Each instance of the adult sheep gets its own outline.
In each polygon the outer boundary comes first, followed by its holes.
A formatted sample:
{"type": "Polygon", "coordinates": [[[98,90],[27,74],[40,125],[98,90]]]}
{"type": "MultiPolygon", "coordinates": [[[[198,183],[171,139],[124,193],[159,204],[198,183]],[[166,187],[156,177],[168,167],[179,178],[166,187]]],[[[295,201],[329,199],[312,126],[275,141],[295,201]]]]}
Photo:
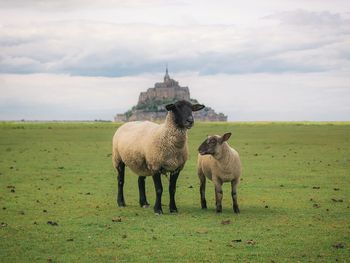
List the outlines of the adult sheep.
{"type": "Polygon", "coordinates": [[[240,212],[237,199],[237,186],[240,180],[241,174],[241,161],[238,152],[229,146],[227,142],[231,135],[231,133],[226,133],[222,136],[216,135],[210,136],[202,143],[198,149],[199,153],[198,156],[197,171],[200,181],[200,193],[202,210],[207,208],[205,196],[205,192],[206,178],[211,179],[215,186],[216,208],[216,212],[222,212],[222,196],[223,198],[222,185],[225,182],[231,182],[231,194],[233,202],[233,209],[236,214],[240,212]]]}
{"type": "Polygon", "coordinates": [[[145,180],[146,176],[152,176],[156,192],[156,199],[153,211],[157,214],[162,214],[161,200],[163,189],[161,179],[161,174],[170,173],[170,180],[169,187],[170,201],[169,208],[171,213],[177,212],[175,200],[176,183],[180,172],[183,168],[188,157],[187,136],[187,129],[190,129],[194,123],[192,112],[200,110],[206,106],[198,104],[192,105],[189,101],[182,100],[172,104],[166,105],[167,114],[165,122],[162,125],[147,121],[139,122],[141,121],[129,122],[118,128],[113,138],[113,149],[112,154],[113,164],[117,171],[118,175],[118,187],[117,202],[119,206],[125,206],[124,194],[123,193],[125,166],[128,166],[134,173],[138,175],[139,201],[141,207],[145,207],[149,206],[146,196],[145,189],[145,180]]]}

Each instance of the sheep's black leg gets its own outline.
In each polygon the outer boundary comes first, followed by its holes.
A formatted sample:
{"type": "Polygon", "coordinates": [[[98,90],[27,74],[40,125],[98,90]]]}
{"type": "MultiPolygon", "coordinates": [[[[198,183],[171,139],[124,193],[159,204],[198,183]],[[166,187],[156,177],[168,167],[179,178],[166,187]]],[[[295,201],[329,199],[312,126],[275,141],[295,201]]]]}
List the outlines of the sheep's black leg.
{"type": "Polygon", "coordinates": [[[178,212],[175,201],[176,184],[180,171],[176,171],[172,173],[171,172],[170,179],[169,188],[170,200],[169,207],[170,213],[176,213],[178,212]]]}
{"type": "Polygon", "coordinates": [[[161,200],[163,189],[161,179],[161,172],[160,174],[159,172],[154,175],[153,174],[153,179],[156,192],[156,201],[154,207],[154,212],[157,214],[161,214],[163,213],[161,204],[161,200]]]}
{"type": "Polygon", "coordinates": [[[206,199],[205,198],[206,182],[206,178],[203,174],[199,174],[200,184],[200,193],[201,205],[202,209],[207,209],[206,199]]]}
{"type": "Polygon", "coordinates": [[[231,182],[231,193],[233,204],[233,209],[235,213],[240,213],[240,212],[237,199],[237,189],[238,181],[234,180],[232,181],[231,182]]]}
{"type": "Polygon", "coordinates": [[[123,193],[124,180],[125,174],[125,165],[123,162],[119,162],[118,166],[117,167],[118,175],[117,180],[118,178],[118,187],[117,202],[119,207],[123,207],[126,206],[123,193]]]}
{"type": "Polygon", "coordinates": [[[145,181],[146,177],[142,176],[139,176],[138,180],[139,194],[139,200],[140,206],[145,208],[148,207],[149,207],[149,203],[147,202],[145,188],[145,181]]]}
{"type": "Polygon", "coordinates": [[[216,205],[216,211],[217,213],[221,213],[222,211],[222,197],[223,199],[222,183],[220,182],[216,182],[215,185],[215,189],[216,205]]]}

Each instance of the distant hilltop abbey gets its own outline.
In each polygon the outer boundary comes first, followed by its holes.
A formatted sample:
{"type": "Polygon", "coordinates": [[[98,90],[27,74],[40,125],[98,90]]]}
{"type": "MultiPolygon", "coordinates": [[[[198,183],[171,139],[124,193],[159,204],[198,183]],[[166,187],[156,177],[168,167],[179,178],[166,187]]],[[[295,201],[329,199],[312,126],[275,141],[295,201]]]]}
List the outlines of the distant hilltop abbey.
{"type": "MultiPolygon", "coordinates": [[[[166,72],[164,77],[164,81],[155,83],[153,88],[150,88],[146,91],[140,93],[137,105],[132,107],[132,109],[122,114],[117,114],[114,118],[114,122],[123,122],[140,120],[161,121],[165,119],[167,113],[165,107],[166,104],[172,103],[178,100],[186,100],[194,103],[198,103],[198,101],[190,98],[189,87],[181,87],[178,82],[173,79],[171,79],[168,73],[168,68],[166,68],[166,72]]],[[[205,107],[203,110],[193,113],[196,120],[201,121],[227,121],[227,116],[222,113],[217,113],[209,107],[205,107]]]]}

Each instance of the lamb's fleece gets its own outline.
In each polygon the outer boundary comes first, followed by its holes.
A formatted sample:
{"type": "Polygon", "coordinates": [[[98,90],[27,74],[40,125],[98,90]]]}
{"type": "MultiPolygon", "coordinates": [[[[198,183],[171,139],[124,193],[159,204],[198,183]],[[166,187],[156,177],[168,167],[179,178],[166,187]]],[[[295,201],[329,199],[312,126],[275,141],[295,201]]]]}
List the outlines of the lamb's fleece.
{"type": "MultiPolygon", "coordinates": [[[[197,166],[199,175],[201,173],[214,182],[216,182],[218,179],[223,182],[229,182],[233,180],[237,180],[239,182],[241,174],[241,163],[239,155],[237,151],[229,146],[227,142],[223,142],[215,154],[211,155],[204,155],[198,154],[198,162],[197,166]]],[[[216,135],[216,137],[220,137],[216,135]]]]}

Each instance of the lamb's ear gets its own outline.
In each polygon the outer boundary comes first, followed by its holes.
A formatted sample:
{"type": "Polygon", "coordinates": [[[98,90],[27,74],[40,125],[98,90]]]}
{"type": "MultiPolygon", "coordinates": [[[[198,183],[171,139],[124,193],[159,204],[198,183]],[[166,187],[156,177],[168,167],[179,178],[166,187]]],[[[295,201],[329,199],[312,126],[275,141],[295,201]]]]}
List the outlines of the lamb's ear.
{"type": "Polygon", "coordinates": [[[226,141],[231,137],[232,133],[228,132],[230,133],[225,133],[221,138],[221,143],[225,142],[226,141]]]}
{"type": "Polygon", "coordinates": [[[198,111],[204,108],[206,106],[199,104],[195,104],[193,105],[192,106],[192,111],[198,111]]]}
{"type": "Polygon", "coordinates": [[[165,106],[166,110],[169,111],[173,110],[175,107],[175,105],[173,104],[169,104],[165,106]]]}

